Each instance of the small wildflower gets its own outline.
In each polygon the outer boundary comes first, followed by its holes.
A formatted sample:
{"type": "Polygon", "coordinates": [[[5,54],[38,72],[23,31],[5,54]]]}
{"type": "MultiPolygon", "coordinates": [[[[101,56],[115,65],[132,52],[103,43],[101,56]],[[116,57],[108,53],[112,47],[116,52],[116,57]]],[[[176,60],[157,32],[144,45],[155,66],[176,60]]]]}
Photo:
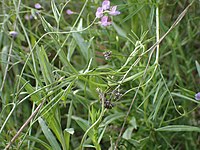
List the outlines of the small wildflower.
{"type": "Polygon", "coordinates": [[[10,31],[9,34],[11,37],[16,38],[18,34],[18,32],[14,31],[10,31]]]}
{"type": "Polygon", "coordinates": [[[109,19],[108,16],[103,16],[101,19],[101,25],[103,26],[107,26],[111,25],[111,22],[107,20],[109,19]]]}
{"type": "Polygon", "coordinates": [[[106,60],[109,60],[111,56],[112,52],[113,51],[106,51],[108,52],[104,52],[103,54],[106,60]]]}
{"type": "Polygon", "coordinates": [[[27,14],[24,16],[25,20],[32,20],[33,18],[33,16],[28,14],[27,14]]]}
{"type": "Polygon", "coordinates": [[[109,14],[113,16],[119,15],[121,13],[115,9],[117,9],[117,6],[112,6],[114,7],[111,7],[109,14]]]}
{"type": "Polygon", "coordinates": [[[73,10],[67,9],[66,12],[68,15],[71,15],[75,13],[76,12],[71,11],[73,10]]]}
{"type": "Polygon", "coordinates": [[[37,3],[34,5],[36,9],[41,9],[43,7],[38,3],[37,3]]]}
{"type": "Polygon", "coordinates": [[[102,7],[98,7],[96,13],[96,17],[99,18],[103,17],[103,8],[102,7]]]}
{"type": "Polygon", "coordinates": [[[102,6],[103,10],[106,10],[110,8],[110,1],[109,0],[105,0],[102,2],[102,6]]]}
{"type": "Polygon", "coordinates": [[[200,93],[199,91],[196,95],[195,93],[195,98],[196,100],[200,100],[200,93]]]}
{"type": "Polygon", "coordinates": [[[120,14],[119,10],[118,12],[117,10],[117,6],[110,6],[110,0],[104,0],[102,3],[102,7],[98,7],[96,13],[96,18],[101,18],[101,22],[100,22],[102,26],[106,26],[111,25],[111,22],[109,16],[115,16],[120,14]]]}

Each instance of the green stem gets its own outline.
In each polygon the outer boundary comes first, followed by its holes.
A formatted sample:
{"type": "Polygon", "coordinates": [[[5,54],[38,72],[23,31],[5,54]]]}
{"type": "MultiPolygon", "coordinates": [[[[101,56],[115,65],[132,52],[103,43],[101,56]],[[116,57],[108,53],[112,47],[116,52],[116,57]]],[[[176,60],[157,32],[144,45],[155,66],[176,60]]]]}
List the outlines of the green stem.
{"type": "MultiPolygon", "coordinates": [[[[94,125],[97,125],[100,121],[102,118],[104,114],[105,109],[104,108],[104,102],[102,102],[102,109],[101,113],[99,117],[94,124],[91,125],[89,129],[88,127],[88,129],[83,136],[83,137],[81,141],[80,148],[78,149],[82,150],[83,148],[83,144],[86,137],[90,130],[96,126],[94,125]]],[[[101,148],[99,144],[98,145],[98,141],[96,145],[95,143],[95,146],[97,150],[101,150],[101,148]]]]}

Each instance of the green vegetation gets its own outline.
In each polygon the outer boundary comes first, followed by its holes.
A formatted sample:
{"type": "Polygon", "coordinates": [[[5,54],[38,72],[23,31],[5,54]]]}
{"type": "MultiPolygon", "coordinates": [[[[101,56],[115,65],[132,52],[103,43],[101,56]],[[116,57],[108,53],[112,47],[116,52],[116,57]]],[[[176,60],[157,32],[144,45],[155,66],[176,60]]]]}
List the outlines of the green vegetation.
{"type": "Polygon", "coordinates": [[[200,149],[200,118],[199,101],[195,99],[195,94],[200,92],[200,0],[111,0],[111,6],[117,5],[117,16],[108,15],[109,19],[103,24],[101,18],[95,18],[96,9],[102,5],[102,0],[60,0],[38,1],[13,0],[9,1],[0,0],[0,19],[1,23],[0,44],[0,149],[33,150],[79,150],[83,149],[110,150],[140,150],[153,149],[196,150],[200,149]],[[40,4],[35,6],[36,2],[40,4]]]}

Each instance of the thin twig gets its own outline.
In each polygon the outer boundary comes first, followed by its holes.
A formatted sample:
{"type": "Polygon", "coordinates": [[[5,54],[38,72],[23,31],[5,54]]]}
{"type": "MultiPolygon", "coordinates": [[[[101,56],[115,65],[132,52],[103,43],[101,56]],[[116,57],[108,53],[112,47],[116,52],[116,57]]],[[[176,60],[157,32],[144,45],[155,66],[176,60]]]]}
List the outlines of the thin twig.
{"type": "Polygon", "coordinates": [[[44,99],[38,106],[35,110],[26,121],[21,127],[15,135],[8,144],[5,148],[4,150],[8,150],[12,144],[17,138],[23,130],[29,123],[38,112],[43,105],[45,101],[44,99]]]}
{"type": "MultiPolygon", "coordinates": [[[[176,27],[185,15],[189,8],[192,4],[194,2],[191,2],[183,11],[178,17],[166,33],[151,47],[145,52],[142,54],[140,55],[143,55],[150,51],[151,51],[149,60],[148,61],[147,65],[144,72],[143,77],[145,77],[146,73],[147,70],[150,63],[150,59],[152,56],[153,52],[154,52],[156,47],[158,47],[158,46],[167,35],[176,27]]],[[[124,119],[123,125],[122,126],[118,137],[116,141],[116,143],[114,149],[115,150],[117,150],[118,144],[120,140],[124,130],[126,122],[131,110],[135,100],[138,92],[142,84],[143,79],[139,84],[138,88],[137,88],[134,96],[131,103],[126,115],[124,119]]]]}

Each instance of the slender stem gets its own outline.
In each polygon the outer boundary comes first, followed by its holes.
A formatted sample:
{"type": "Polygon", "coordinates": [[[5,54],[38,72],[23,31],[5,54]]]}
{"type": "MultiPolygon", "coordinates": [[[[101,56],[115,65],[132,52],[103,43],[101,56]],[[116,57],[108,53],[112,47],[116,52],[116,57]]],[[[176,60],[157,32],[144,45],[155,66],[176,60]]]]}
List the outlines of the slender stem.
{"type": "MultiPolygon", "coordinates": [[[[99,117],[96,121],[97,122],[93,122],[95,123],[91,125],[88,129],[83,136],[82,141],[81,139],[80,150],[84,149],[83,148],[83,144],[86,137],[88,133],[95,125],[99,123],[99,122],[102,118],[104,114],[105,109],[104,108],[104,99],[102,99],[102,109],[101,113],[99,117]]],[[[99,150],[99,147],[98,148],[99,150]]]]}
{"type": "Polygon", "coordinates": [[[59,30],[60,26],[59,28],[60,24],[61,15],[63,11],[66,6],[70,1],[70,0],[66,2],[61,9],[59,13],[60,13],[59,16],[57,24],[57,31],[59,31],[59,30]]]}
{"type": "MultiPolygon", "coordinates": [[[[78,22],[86,6],[88,2],[88,0],[86,0],[77,18],[71,29],[71,31],[74,30],[74,29],[78,22]]],[[[57,57],[60,52],[64,46],[70,35],[71,34],[68,34],[61,46],[58,50],[55,56],[52,61],[53,62],[57,57]]]]}
{"type": "MultiPolygon", "coordinates": [[[[10,62],[12,50],[14,42],[14,37],[11,42],[11,43],[8,56],[7,60],[7,64],[5,70],[2,83],[2,84],[0,89],[1,93],[4,87],[5,81],[6,79],[9,66],[10,63],[8,62],[10,62]]],[[[6,14],[5,7],[5,3],[4,0],[2,5],[4,14],[6,14]]],[[[13,24],[14,30],[16,30],[17,19],[16,21],[15,19],[15,22],[13,24]]],[[[16,7],[16,12],[20,11],[19,10],[19,4],[17,8],[16,7]]]]}
{"type": "MultiPolygon", "coordinates": [[[[148,52],[149,51],[151,52],[149,56],[149,59],[146,66],[143,76],[142,80],[141,80],[139,85],[138,88],[137,88],[134,96],[131,103],[126,115],[118,137],[115,144],[114,150],[117,150],[118,144],[120,140],[123,133],[126,122],[131,110],[137,95],[137,93],[138,93],[141,86],[146,76],[146,73],[150,63],[151,57],[152,59],[153,51],[154,53],[156,46],[157,48],[157,50],[159,50],[159,46],[158,48],[157,45],[159,45],[161,41],[165,38],[172,29],[176,27],[176,26],[182,19],[185,15],[189,8],[192,4],[193,2],[189,4],[178,17],[177,19],[166,33],[160,38],[158,38],[159,36],[159,34],[156,34],[157,38],[158,41],[151,47],[145,52],[142,55],[148,52]]],[[[157,24],[157,21],[159,21],[159,17],[158,19],[157,16],[155,17],[157,18],[156,21],[157,24]]],[[[157,60],[158,58],[159,53],[157,51],[157,60]]],[[[158,12],[159,14],[158,10],[155,11],[157,12],[156,15],[157,15],[158,12]]],[[[156,33],[159,33],[159,31],[156,31],[156,33]]],[[[156,65],[155,70],[157,67],[156,65]]]]}
{"type": "Polygon", "coordinates": [[[195,1],[192,1],[183,11],[174,22],[165,34],[160,38],[158,42],[157,42],[148,49],[148,50],[141,54],[142,55],[144,55],[150,51],[154,51],[157,45],[161,43],[166,36],[176,27],[183,18],[187,12],[189,8],[193,3],[195,1]]]}
{"type": "Polygon", "coordinates": [[[40,104],[31,115],[21,127],[15,135],[8,144],[5,148],[4,150],[8,150],[12,144],[17,138],[23,130],[29,123],[38,112],[43,105],[45,101],[44,99],[42,103],[40,103],[40,104]]]}
{"type": "Polygon", "coordinates": [[[14,103],[13,102],[13,107],[9,114],[8,115],[2,126],[1,125],[0,134],[2,132],[5,126],[11,115],[15,109],[16,108],[16,104],[14,103]]]}
{"type": "Polygon", "coordinates": [[[156,62],[158,65],[159,57],[159,45],[160,35],[159,28],[160,30],[159,21],[159,0],[157,0],[158,2],[157,1],[156,12],[156,42],[158,43],[156,49],[156,62]]]}

